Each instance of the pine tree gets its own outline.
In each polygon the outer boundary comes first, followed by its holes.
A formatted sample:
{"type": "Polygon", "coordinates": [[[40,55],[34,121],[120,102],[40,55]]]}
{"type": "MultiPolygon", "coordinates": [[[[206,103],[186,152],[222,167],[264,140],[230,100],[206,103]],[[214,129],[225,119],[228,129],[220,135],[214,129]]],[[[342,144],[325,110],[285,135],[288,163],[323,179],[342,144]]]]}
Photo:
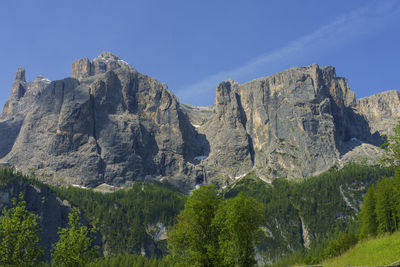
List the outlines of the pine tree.
{"type": "Polygon", "coordinates": [[[398,166],[395,170],[393,182],[393,190],[395,210],[396,214],[397,224],[397,229],[399,229],[400,221],[400,166],[398,166]]]}
{"type": "Polygon", "coordinates": [[[34,266],[38,264],[40,258],[43,254],[43,250],[39,244],[39,226],[37,221],[40,217],[30,212],[26,209],[26,204],[22,192],[19,196],[19,201],[12,199],[13,207],[8,210],[3,210],[3,216],[0,217],[0,266],[34,266]]]}
{"type": "Polygon", "coordinates": [[[380,234],[388,232],[391,233],[397,230],[398,221],[397,220],[396,202],[394,194],[393,185],[393,180],[386,178],[380,180],[377,184],[376,189],[376,210],[377,228],[377,232],[380,234]]]}
{"type": "Polygon", "coordinates": [[[52,262],[57,266],[83,266],[89,263],[96,257],[98,249],[96,246],[92,246],[93,239],[91,235],[94,231],[83,225],[79,222],[80,218],[78,209],[74,208],[68,216],[69,220],[68,227],[60,229],[59,234],[60,238],[56,245],[54,246],[54,250],[52,254],[52,262]]]}
{"type": "Polygon", "coordinates": [[[362,238],[366,238],[370,236],[375,236],[377,232],[377,225],[375,209],[376,209],[375,190],[373,186],[368,189],[368,190],[364,197],[364,200],[362,208],[359,215],[359,220],[361,224],[360,237],[362,238]]]}

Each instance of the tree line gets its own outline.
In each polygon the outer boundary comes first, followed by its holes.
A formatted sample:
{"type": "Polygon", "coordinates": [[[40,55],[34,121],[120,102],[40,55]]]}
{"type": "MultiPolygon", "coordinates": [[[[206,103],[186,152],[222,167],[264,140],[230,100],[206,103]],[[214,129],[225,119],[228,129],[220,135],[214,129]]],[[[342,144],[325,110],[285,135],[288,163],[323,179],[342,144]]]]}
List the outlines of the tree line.
{"type": "MultiPolygon", "coordinates": [[[[168,246],[172,254],[163,260],[148,259],[138,256],[115,257],[102,260],[96,259],[99,255],[99,248],[93,245],[93,229],[81,224],[79,210],[74,207],[68,216],[69,220],[68,227],[59,229],[59,241],[54,245],[51,255],[51,265],[58,266],[121,266],[126,263],[132,262],[132,266],[141,266],[139,264],[151,266],[167,266],[171,264],[175,266],[251,266],[255,264],[254,255],[254,247],[257,233],[263,221],[264,207],[253,198],[242,194],[226,201],[218,194],[216,186],[208,185],[194,191],[188,199],[183,210],[177,217],[174,226],[169,230],[168,246]]],[[[34,266],[39,264],[43,255],[43,250],[40,246],[38,216],[27,210],[22,192],[18,200],[14,198],[12,208],[3,210],[3,214],[0,218],[0,266],[34,266]]]]}
{"type": "MultiPolygon", "coordinates": [[[[33,266],[38,265],[42,258],[44,250],[40,247],[39,226],[38,222],[39,216],[27,210],[23,194],[21,193],[18,199],[14,198],[10,209],[4,209],[3,214],[0,218],[0,266],[33,266]]],[[[93,239],[92,235],[93,231],[80,223],[79,209],[73,208],[67,217],[69,218],[68,227],[59,229],[59,241],[53,247],[52,256],[52,265],[57,266],[83,266],[93,260],[98,254],[98,247],[92,245],[93,239]]]]}
{"type": "Polygon", "coordinates": [[[380,234],[388,233],[392,233],[399,230],[400,218],[400,120],[394,130],[394,135],[390,135],[387,140],[383,145],[384,151],[383,155],[380,160],[381,164],[395,167],[395,170],[393,178],[384,178],[378,181],[376,185],[369,188],[364,198],[362,209],[359,215],[359,219],[361,226],[360,233],[360,237],[363,238],[373,237],[380,234]]]}
{"type": "Polygon", "coordinates": [[[383,178],[377,182],[376,186],[371,186],[366,193],[361,211],[359,215],[360,225],[361,223],[360,236],[362,238],[374,237],[377,235],[388,233],[392,233],[399,230],[400,218],[400,168],[398,167],[393,178],[383,178]]]}
{"type": "MultiPolygon", "coordinates": [[[[399,230],[400,218],[400,119],[394,130],[394,134],[384,138],[385,141],[381,147],[384,148],[384,152],[379,161],[381,167],[385,167],[389,171],[386,175],[382,175],[377,179],[370,179],[367,190],[363,198],[361,209],[356,218],[347,224],[343,230],[337,232],[326,240],[327,245],[323,246],[324,240],[310,250],[301,252],[294,253],[282,259],[272,266],[287,266],[297,263],[316,264],[325,259],[338,256],[362,240],[385,234],[390,234],[399,230]]],[[[371,178],[375,176],[371,172],[371,178]]]]}

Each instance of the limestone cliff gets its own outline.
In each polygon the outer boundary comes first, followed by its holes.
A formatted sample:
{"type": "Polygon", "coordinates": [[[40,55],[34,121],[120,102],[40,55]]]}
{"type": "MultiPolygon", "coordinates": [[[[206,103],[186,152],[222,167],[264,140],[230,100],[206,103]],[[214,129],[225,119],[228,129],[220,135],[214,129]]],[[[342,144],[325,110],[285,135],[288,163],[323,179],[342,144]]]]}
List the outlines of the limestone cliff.
{"type": "MultiPolygon", "coordinates": [[[[142,178],[180,175],[183,176],[186,170],[186,163],[201,151],[202,145],[196,138],[196,132],[180,109],[177,98],[164,85],[154,79],[137,72],[129,65],[110,53],[103,53],[91,62],[85,59],[72,63],[73,77],[49,83],[40,92],[40,97],[33,102],[36,104],[22,111],[23,122],[19,129],[14,130],[17,134],[11,150],[3,151],[4,161],[26,172],[32,171],[41,175],[43,179],[51,183],[65,183],[95,186],[104,183],[123,185],[130,181],[142,178]]],[[[4,112],[3,125],[11,122],[20,110],[12,108],[10,112],[4,112]]],[[[10,101],[19,107],[24,98],[14,98],[13,94],[10,101]]],[[[3,126],[0,132],[5,133],[7,128],[3,126]]]]}
{"type": "Polygon", "coordinates": [[[25,82],[25,71],[22,67],[16,73],[11,94],[0,116],[0,159],[22,171],[38,173],[43,180],[55,184],[76,184],[94,187],[104,183],[120,186],[124,186],[137,179],[168,179],[181,185],[192,187],[196,184],[214,182],[224,185],[254,169],[265,181],[278,177],[296,178],[317,174],[328,169],[343,158],[350,160],[362,143],[374,146],[380,143],[380,134],[385,134],[398,114],[399,95],[397,90],[357,101],[345,78],[337,77],[333,67],[320,67],[316,64],[306,67],[296,67],[271,76],[258,79],[242,84],[230,80],[220,83],[216,90],[215,105],[208,107],[197,107],[181,104],[173,93],[169,91],[166,85],[138,72],[130,65],[109,52],[104,52],[92,61],[86,58],[75,61],[72,65],[72,77],[52,82],[40,76],[33,82],[25,82]]]}
{"type": "Polygon", "coordinates": [[[364,116],[370,125],[372,134],[377,132],[382,135],[386,135],[393,134],[393,130],[400,116],[400,95],[399,91],[395,90],[391,90],[377,94],[357,100],[357,111],[364,116]]]}
{"type": "Polygon", "coordinates": [[[317,174],[328,169],[335,164],[338,159],[349,150],[349,142],[353,137],[370,143],[376,141],[371,138],[368,122],[354,110],[356,103],[354,93],[349,89],[346,78],[337,77],[333,67],[326,67],[320,68],[317,64],[307,67],[293,68],[277,74],[242,84],[229,80],[218,85],[214,109],[216,114],[205,124],[198,129],[205,134],[210,143],[210,155],[203,163],[212,176],[221,173],[231,177],[240,177],[254,167],[258,175],[266,179],[277,177],[303,177],[317,174]]]}

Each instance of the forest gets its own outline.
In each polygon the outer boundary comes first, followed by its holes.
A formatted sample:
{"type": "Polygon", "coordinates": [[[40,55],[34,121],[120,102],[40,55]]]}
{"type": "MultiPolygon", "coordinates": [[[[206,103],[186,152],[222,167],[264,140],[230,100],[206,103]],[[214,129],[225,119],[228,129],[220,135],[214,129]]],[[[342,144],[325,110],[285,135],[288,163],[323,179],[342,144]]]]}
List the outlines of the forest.
{"type": "Polygon", "coordinates": [[[300,180],[276,179],[270,184],[264,182],[252,172],[224,189],[212,185],[205,185],[186,195],[170,184],[149,180],[136,182],[130,187],[110,193],[102,193],[70,186],[58,187],[43,184],[33,176],[28,177],[9,168],[0,168],[0,191],[14,183],[46,188],[71,204],[67,226],[59,229],[59,238],[50,251],[51,257],[46,259],[40,246],[39,215],[27,209],[25,197],[20,191],[14,198],[11,206],[4,208],[0,220],[0,264],[6,266],[24,265],[81,266],[248,266],[256,265],[288,266],[296,263],[315,264],[325,259],[338,256],[362,240],[398,231],[400,222],[400,169],[398,165],[400,143],[396,136],[400,136],[400,125],[396,129],[397,135],[388,138],[380,165],[373,166],[350,164],[341,169],[334,167],[321,175],[300,180]],[[95,243],[96,235],[101,239],[99,243],[95,243]]]}

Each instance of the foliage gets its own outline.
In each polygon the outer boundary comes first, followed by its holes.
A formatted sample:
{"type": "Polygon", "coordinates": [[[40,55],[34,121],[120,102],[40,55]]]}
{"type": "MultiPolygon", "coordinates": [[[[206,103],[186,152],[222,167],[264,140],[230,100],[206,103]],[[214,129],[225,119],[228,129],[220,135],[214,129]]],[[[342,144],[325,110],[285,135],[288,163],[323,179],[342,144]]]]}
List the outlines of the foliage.
{"type": "Polygon", "coordinates": [[[400,231],[391,235],[385,235],[375,239],[366,240],[357,244],[354,248],[351,249],[341,256],[336,258],[331,259],[321,263],[321,265],[328,267],[341,266],[386,266],[399,260],[400,250],[400,231]]]}
{"type": "Polygon", "coordinates": [[[325,258],[329,258],[341,255],[343,253],[355,245],[358,241],[358,239],[356,235],[352,233],[353,234],[340,233],[336,239],[332,240],[328,246],[324,251],[324,254],[325,258]]]}
{"type": "MultiPolygon", "coordinates": [[[[222,192],[222,196],[227,199],[226,203],[222,200],[218,207],[223,207],[231,200],[244,191],[249,195],[264,205],[265,222],[257,246],[257,250],[262,252],[267,259],[278,259],[286,255],[280,262],[296,262],[317,263],[327,256],[326,250],[340,237],[340,232],[351,234],[357,233],[357,227],[352,226],[361,204],[363,195],[368,187],[375,184],[379,178],[385,176],[389,177],[393,175],[393,169],[355,165],[349,165],[340,170],[333,169],[316,177],[312,177],[301,181],[292,181],[284,179],[278,179],[271,184],[267,184],[251,173],[222,192]],[[301,217],[308,230],[311,243],[311,249],[305,248],[301,217]]],[[[165,255],[166,249],[166,241],[159,241],[155,244],[148,226],[160,223],[166,226],[170,226],[176,216],[183,208],[186,197],[172,188],[166,188],[164,184],[147,181],[145,182],[135,182],[131,188],[120,190],[113,193],[104,194],[73,187],[53,187],[59,197],[67,200],[74,205],[79,206],[84,212],[86,219],[100,231],[103,239],[103,249],[112,259],[120,257],[122,261],[123,256],[115,256],[128,253],[140,254],[143,247],[153,247],[152,255],[165,255]]],[[[6,169],[1,170],[7,178],[0,177],[0,186],[12,182],[19,182],[39,183],[36,179],[24,177],[6,169]]],[[[221,254],[210,250],[209,257],[222,265],[221,254]]],[[[217,239],[213,241],[211,247],[216,246],[219,252],[221,248],[219,233],[217,239]]],[[[394,176],[393,184],[400,184],[400,175],[394,176]]],[[[393,195],[395,199],[399,199],[399,192],[394,190],[393,195]]],[[[215,229],[216,221],[212,227],[218,233],[222,228],[215,229]]],[[[220,214],[217,207],[215,214],[220,214]]],[[[279,266],[287,266],[290,264],[283,264],[279,266]]],[[[392,188],[400,188],[396,185],[392,188]]]]}
{"type": "MultiPolygon", "coordinates": [[[[164,184],[148,181],[143,182],[136,182],[129,188],[106,194],[73,187],[62,188],[58,187],[54,189],[61,198],[66,199],[83,210],[87,220],[99,230],[102,236],[103,249],[110,255],[131,254],[140,254],[142,247],[151,246],[155,246],[151,234],[148,230],[148,226],[160,223],[167,226],[172,224],[174,218],[183,207],[186,197],[172,188],[167,188],[164,184]]],[[[165,244],[161,241],[157,245],[154,253],[160,255],[166,252],[165,244]]]]}
{"type": "Polygon", "coordinates": [[[18,172],[11,168],[7,167],[0,167],[0,188],[1,188],[9,184],[14,182],[21,183],[29,183],[29,184],[38,186],[42,187],[46,187],[48,186],[39,181],[36,177],[32,176],[28,176],[24,175],[20,172],[18,172]]]}
{"type": "Polygon", "coordinates": [[[253,198],[241,193],[234,198],[224,201],[217,193],[217,188],[213,185],[208,185],[194,191],[188,199],[184,209],[178,216],[176,223],[170,231],[168,241],[172,256],[176,265],[181,266],[253,266],[256,262],[254,259],[254,248],[256,235],[263,221],[264,207],[253,198]]]}
{"type": "Polygon", "coordinates": [[[3,216],[0,217],[0,266],[34,266],[38,263],[40,258],[43,254],[43,250],[39,244],[39,229],[38,222],[39,216],[36,215],[30,212],[26,209],[26,204],[22,192],[19,196],[19,201],[13,198],[13,207],[8,210],[3,210],[3,216]]]}
{"type": "Polygon", "coordinates": [[[385,166],[389,165],[390,166],[399,166],[400,164],[400,119],[394,129],[394,135],[392,135],[388,136],[386,142],[381,146],[384,147],[384,152],[380,160],[381,164],[385,166]]]}
{"type": "Polygon", "coordinates": [[[231,198],[242,192],[246,192],[265,205],[266,222],[264,226],[265,231],[261,241],[257,246],[257,250],[262,252],[266,259],[281,260],[274,266],[289,266],[288,262],[301,262],[309,264],[316,264],[326,257],[325,249],[335,240],[339,237],[339,233],[357,234],[358,228],[354,219],[357,215],[365,192],[369,186],[375,184],[382,176],[392,176],[394,169],[350,164],[339,170],[333,169],[318,176],[307,178],[301,181],[292,181],[284,179],[276,179],[271,185],[261,181],[253,172],[248,175],[223,192],[225,198],[231,198]],[[304,238],[301,217],[307,230],[311,245],[310,249],[305,248],[304,238]]]}
{"type": "Polygon", "coordinates": [[[169,256],[165,257],[161,259],[153,257],[151,258],[147,258],[140,255],[132,254],[126,254],[124,255],[119,255],[112,257],[100,258],[89,264],[88,266],[93,267],[123,267],[127,266],[134,267],[167,267],[174,266],[169,256]]]}
{"type": "Polygon", "coordinates": [[[219,206],[222,202],[221,197],[217,195],[217,189],[215,185],[208,185],[194,191],[187,201],[184,208],[177,217],[176,223],[169,232],[168,244],[172,255],[177,264],[181,266],[213,266],[217,260],[218,244],[218,236],[215,228],[211,223],[219,206]]]}
{"type": "Polygon", "coordinates": [[[96,246],[92,246],[93,239],[91,236],[95,230],[89,228],[85,226],[80,223],[79,210],[74,207],[68,216],[69,220],[68,227],[60,229],[59,234],[60,238],[56,245],[54,246],[54,250],[52,254],[52,262],[57,266],[84,266],[95,258],[98,253],[98,249],[96,246]]]}
{"type": "Polygon", "coordinates": [[[375,208],[377,223],[377,233],[382,234],[387,232],[392,233],[398,229],[398,218],[396,210],[396,205],[397,200],[395,198],[393,184],[393,180],[388,178],[384,178],[379,181],[376,186],[376,210],[375,208]]]}
{"type": "Polygon", "coordinates": [[[371,186],[367,191],[366,195],[364,197],[363,205],[361,210],[359,214],[359,220],[361,225],[360,234],[360,238],[367,238],[371,236],[376,236],[377,232],[377,226],[376,211],[375,213],[376,207],[376,201],[375,190],[373,186],[371,186]]]}
{"type": "Polygon", "coordinates": [[[360,234],[362,238],[370,236],[374,236],[377,234],[391,233],[396,231],[399,229],[400,217],[400,201],[399,196],[400,192],[399,181],[400,179],[398,171],[395,171],[395,179],[385,178],[380,179],[376,185],[376,189],[370,188],[365,196],[364,203],[360,215],[361,232],[360,234]]]}
{"type": "Polygon", "coordinates": [[[216,228],[219,235],[218,239],[219,243],[220,255],[221,262],[223,266],[253,266],[256,262],[254,258],[254,251],[255,241],[261,225],[264,221],[264,207],[258,201],[251,197],[246,196],[242,191],[239,195],[234,198],[228,200],[219,207],[213,221],[213,224],[216,228]]]}

